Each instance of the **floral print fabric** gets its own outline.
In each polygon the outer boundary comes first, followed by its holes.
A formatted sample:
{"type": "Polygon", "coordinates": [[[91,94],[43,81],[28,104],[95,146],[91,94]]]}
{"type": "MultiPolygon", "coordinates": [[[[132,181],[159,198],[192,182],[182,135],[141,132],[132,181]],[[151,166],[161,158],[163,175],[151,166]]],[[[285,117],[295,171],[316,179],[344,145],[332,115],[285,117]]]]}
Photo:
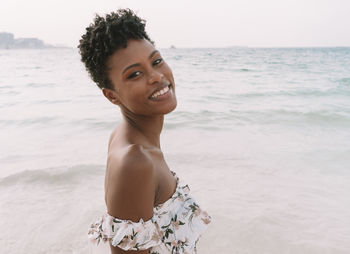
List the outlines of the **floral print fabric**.
{"type": "Polygon", "coordinates": [[[146,221],[140,219],[138,223],[128,220],[122,220],[105,213],[102,218],[91,225],[88,235],[89,239],[94,243],[98,244],[102,241],[105,242],[110,241],[113,246],[116,246],[124,250],[142,250],[149,249],[149,253],[154,254],[191,254],[196,253],[196,244],[200,236],[204,231],[212,218],[204,211],[199,206],[190,194],[190,190],[188,185],[182,185],[179,179],[174,172],[172,172],[177,181],[177,187],[172,197],[162,204],[154,207],[154,213],[152,218],[146,221]]]}

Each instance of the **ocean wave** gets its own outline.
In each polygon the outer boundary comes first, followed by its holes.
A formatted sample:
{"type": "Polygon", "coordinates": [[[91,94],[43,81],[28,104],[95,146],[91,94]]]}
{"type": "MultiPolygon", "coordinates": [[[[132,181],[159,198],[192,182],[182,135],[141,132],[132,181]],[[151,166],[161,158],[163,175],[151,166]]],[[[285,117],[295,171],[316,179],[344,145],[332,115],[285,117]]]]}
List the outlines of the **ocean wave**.
{"type": "Polygon", "coordinates": [[[71,102],[71,100],[67,99],[57,99],[55,100],[36,100],[31,103],[35,104],[33,103],[38,104],[52,104],[67,103],[71,102]]]}
{"type": "Polygon", "coordinates": [[[6,91],[4,90],[0,92],[0,94],[7,95],[18,95],[22,93],[18,91],[6,91]]]}
{"type": "Polygon", "coordinates": [[[337,80],[336,82],[343,86],[350,86],[350,77],[348,78],[342,78],[337,80]]]}
{"type": "Polygon", "coordinates": [[[0,125],[10,125],[19,126],[17,125],[28,126],[34,124],[42,123],[47,124],[52,123],[57,121],[57,117],[47,117],[41,116],[43,117],[36,117],[24,119],[10,119],[0,120],[0,125]]]}
{"type": "Polygon", "coordinates": [[[7,89],[8,88],[13,89],[13,86],[7,85],[0,85],[0,89],[5,89],[3,88],[7,89]]]}
{"type": "Polygon", "coordinates": [[[260,111],[255,110],[247,111],[238,111],[232,110],[232,116],[243,121],[247,123],[256,124],[276,124],[281,125],[286,124],[309,125],[332,126],[336,127],[343,126],[350,126],[350,112],[331,112],[323,110],[313,111],[305,111],[305,112],[293,110],[277,109],[270,109],[272,110],[260,111]]]}
{"type": "Polygon", "coordinates": [[[350,112],[343,111],[339,112],[335,111],[330,112],[325,110],[311,111],[303,111],[305,112],[294,110],[277,109],[263,110],[237,110],[231,109],[225,112],[219,112],[204,110],[196,112],[190,112],[178,111],[169,116],[165,122],[165,129],[185,128],[204,129],[221,130],[228,129],[235,125],[249,125],[253,124],[256,125],[275,124],[279,125],[288,124],[306,125],[315,124],[325,126],[350,126],[350,112]]]}
{"type": "MultiPolygon", "coordinates": [[[[45,116],[28,118],[24,119],[6,119],[0,120],[0,126],[6,127],[13,126],[17,128],[20,126],[29,127],[38,126],[42,125],[46,127],[51,126],[53,127],[66,126],[98,130],[110,130],[116,127],[116,121],[105,121],[99,118],[91,118],[71,119],[56,115],[51,117],[45,116]]],[[[0,106],[0,108],[10,107],[12,104],[9,105],[5,104],[0,106]]],[[[52,102],[54,104],[62,103],[60,101],[52,102]]]]}
{"type": "MultiPolygon", "coordinates": [[[[234,98],[238,98],[242,97],[245,98],[266,97],[280,96],[293,97],[301,97],[299,98],[308,97],[323,97],[344,96],[350,96],[350,90],[339,88],[331,88],[333,89],[321,90],[314,89],[304,90],[298,90],[292,91],[288,90],[274,91],[254,92],[240,93],[236,93],[238,94],[233,93],[229,96],[231,96],[234,98]]],[[[219,99],[221,98],[216,98],[219,99]]]]}
{"type": "Polygon", "coordinates": [[[61,167],[49,168],[34,170],[25,170],[21,172],[10,175],[0,179],[0,187],[11,186],[15,184],[26,184],[30,185],[33,184],[64,185],[74,184],[85,181],[89,177],[100,176],[104,174],[104,170],[105,166],[101,165],[77,165],[70,167],[61,167]]]}
{"type": "Polygon", "coordinates": [[[235,71],[242,72],[250,72],[254,71],[251,69],[245,68],[241,68],[239,69],[235,69],[235,71]]]}
{"type": "Polygon", "coordinates": [[[76,123],[78,124],[82,124],[82,121],[87,126],[90,128],[101,130],[109,130],[114,129],[116,125],[116,121],[104,121],[101,119],[83,119],[79,122],[76,123]]]}
{"type": "Polygon", "coordinates": [[[27,83],[26,85],[29,87],[50,87],[55,86],[55,83],[27,83]]]}
{"type": "Polygon", "coordinates": [[[3,108],[9,107],[10,108],[16,105],[16,103],[4,103],[0,105],[0,109],[3,108]]]}

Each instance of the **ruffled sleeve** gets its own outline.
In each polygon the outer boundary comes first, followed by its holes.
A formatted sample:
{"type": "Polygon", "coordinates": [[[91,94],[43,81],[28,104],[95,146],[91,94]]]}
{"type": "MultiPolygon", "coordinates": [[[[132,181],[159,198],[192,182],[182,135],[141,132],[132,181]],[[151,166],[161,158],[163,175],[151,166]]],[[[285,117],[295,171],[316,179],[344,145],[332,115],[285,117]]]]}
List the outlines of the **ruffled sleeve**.
{"type": "Polygon", "coordinates": [[[144,221],[140,218],[139,222],[135,222],[128,220],[124,220],[118,219],[106,213],[100,220],[92,224],[88,234],[90,241],[97,244],[102,240],[103,242],[110,241],[113,246],[116,246],[124,250],[144,250],[161,244],[160,229],[156,222],[154,222],[152,217],[150,220],[144,221]]]}

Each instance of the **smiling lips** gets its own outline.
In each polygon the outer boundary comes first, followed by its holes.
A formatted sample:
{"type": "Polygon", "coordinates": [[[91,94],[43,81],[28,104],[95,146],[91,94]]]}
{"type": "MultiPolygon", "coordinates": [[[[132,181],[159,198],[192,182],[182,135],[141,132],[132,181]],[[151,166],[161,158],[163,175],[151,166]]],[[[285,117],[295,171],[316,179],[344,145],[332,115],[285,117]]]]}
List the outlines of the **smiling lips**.
{"type": "Polygon", "coordinates": [[[167,93],[170,89],[170,85],[169,85],[165,87],[164,88],[153,93],[150,97],[150,98],[155,99],[162,95],[167,93]]]}

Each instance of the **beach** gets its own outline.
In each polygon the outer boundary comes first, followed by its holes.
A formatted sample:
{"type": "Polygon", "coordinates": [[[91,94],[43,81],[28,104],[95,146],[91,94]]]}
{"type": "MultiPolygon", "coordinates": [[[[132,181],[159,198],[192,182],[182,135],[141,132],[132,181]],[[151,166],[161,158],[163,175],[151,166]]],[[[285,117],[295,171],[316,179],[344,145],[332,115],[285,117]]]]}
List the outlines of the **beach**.
{"type": "MultiPolygon", "coordinates": [[[[289,253],[346,254],[350,249],[350,48],[255,48],[234,47],[230,48],[159,49],[174,73],[178,105],[175,111],[165,116],[165,123],[161,139],[161,146],[169,167],[178,174],[182,181],[188,183],[196,200],[212,217],[212,222],[198,244],[198,253],[247,254],[280,254],[289,253]]],[[[122,121],[119,109],[104,98],[102,93],[89,77],[80,61],[77,49],[67,48],[53,49],[0,50],[0,166],[0,240],[1,252],[10,254],[67,253],[88,253],[87,234],[89,226],[105,212],[103,185],[109,134],[122,121]]]]}

